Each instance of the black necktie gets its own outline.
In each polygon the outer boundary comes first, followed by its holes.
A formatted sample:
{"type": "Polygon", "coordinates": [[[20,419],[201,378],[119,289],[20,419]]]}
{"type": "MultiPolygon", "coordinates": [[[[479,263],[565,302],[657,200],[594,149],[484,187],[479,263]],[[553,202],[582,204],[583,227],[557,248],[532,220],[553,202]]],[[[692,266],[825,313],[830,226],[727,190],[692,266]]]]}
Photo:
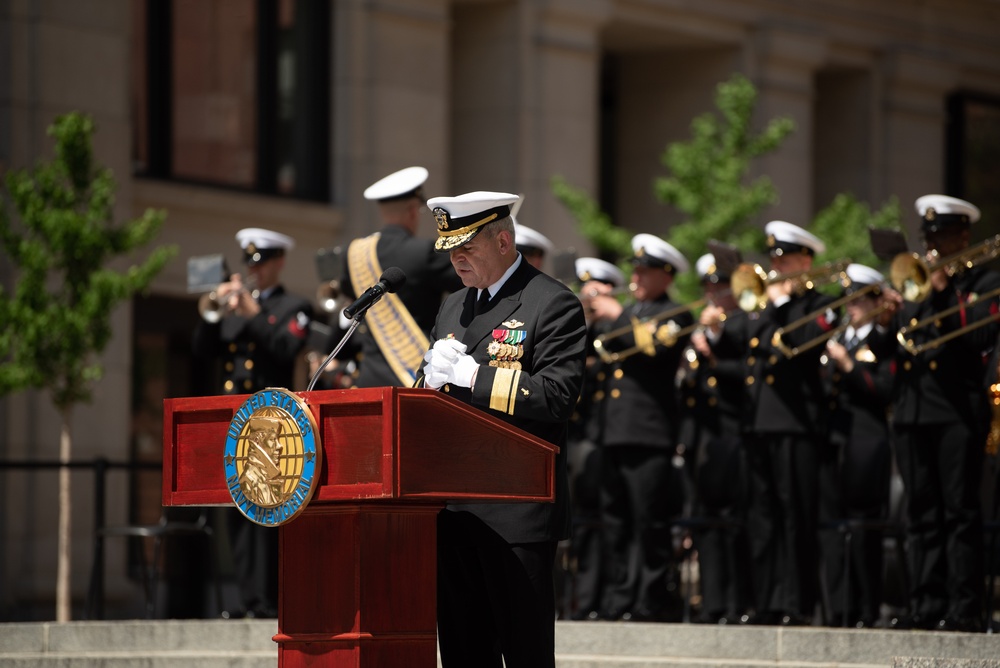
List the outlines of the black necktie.
{"type": "Polygon", "coordinates": [[[477,316],[489,309],[490,297],[488,289],[483,289],[476,303],[474,311],[474,315],[477,316]]]}

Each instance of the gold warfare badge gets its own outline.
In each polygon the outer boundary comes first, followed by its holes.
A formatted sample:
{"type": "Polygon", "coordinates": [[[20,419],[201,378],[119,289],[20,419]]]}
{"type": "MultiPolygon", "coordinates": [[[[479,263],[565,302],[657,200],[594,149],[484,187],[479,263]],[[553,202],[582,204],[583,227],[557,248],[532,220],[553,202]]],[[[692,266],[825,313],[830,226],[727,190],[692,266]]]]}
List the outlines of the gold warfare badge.
{"type": "Polygon", "coordinates": [[[226,484],[234,504],[247,519],[264,526],[278,526],[295,518],[305,508],[315,491],[320,465],[321,449],[315,420],[309,407],[297,396],[283,389],[269,388],[251,395],[239,408],[230,423],[224,453],[226,484]]]}

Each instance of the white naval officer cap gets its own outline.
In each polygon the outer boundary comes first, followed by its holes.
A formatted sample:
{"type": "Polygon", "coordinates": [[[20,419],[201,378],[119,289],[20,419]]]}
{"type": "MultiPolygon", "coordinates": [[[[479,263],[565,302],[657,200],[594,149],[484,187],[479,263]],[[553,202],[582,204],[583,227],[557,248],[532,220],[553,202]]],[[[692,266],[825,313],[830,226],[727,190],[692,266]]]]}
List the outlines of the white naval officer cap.
{"type": "Polygon", "coordinates": [[[481,230],[485,224],[511,216],[511,205],[518,201],[518,196],[510,193],[487,191],[476,191],[453,197],[436,197],[428,200],[427,205],[433,213],[437,226],[438,237],[435,242],[435,251],[446,252],[456,249],[473,239],[481,230]]]}
{"type": "Polygon", "coordinates": [[[244,252],[244,261],[249,267],[270,259],[284,255],[285,251],[294,248],[294,241],[290,236],[270,230],[261,228],[244,228],[237,232],[235,237],[244,252]]]}
{"type": "Polygon", "coordinates": [[[577,278],[582,282],[593,280],[599,281],[610,285],[619,288],[625,285],[625,275],[618,267],[611,263],[595,257],[582,257],[575,260],[574,267],[577,278]]]}
{"type": "Polygon", "coordinates": [[[515,244],[518,250],[523,253],[525,249],[534,249],[543,253],[550,253],[554,250],[554,246],[549,239],[539,232],[531,228],[516,222],[516,219],[514,223],[515,239],[515,244]]]}
{"type": "Polygon", "coordinates": [[[969,202],[958,198],[936,194],[930,194],[918,198],[915,202],[916,211],[921,218],[921,228],[924,233],[931,232],[936,232],[953,225],[965,226],[977,222],[981,215],[979,208],[969,202]]]}
{"type": "Polygon", "coordinates": [[[363,193],[364,199],[386,202],[414,197],[423,200],[422,186],[426,182],[429,173],[426,168],[419,166],[411,166],[395,172],[386,176],[369,186],[363,193]]]}
{"type": "Polygon", "coordinates": [[[822,253],[826,250],[826,246],[819,238],[798,226],[784,221],[776,220],[767,223],[764,230],[766,235],[769,252],[771,256],[780,256],[791,253],[804,253],[812,256],[822,253]]]}
{"type": "Polygon", "coordinates": [[[682,254],[672,245],[655,235],[643,233],[634,236],[631,241],[633,252],[632,264],[643,265],[658,268],[665,268],[669,273],[685,272],[690,268],[690,264],[682,254]]]}
{"type": "Polygon", "coordinates": [[[876,293],[877,295],[881,287],[885,282],[885,278],[883,274],[869,266],[857,263],[850,263],[845,270],[846,280],[842,281],[846,295],[871,285],[881,286],[876,293]]]}
{"type": "Polygon", "coordinates": [[[695,265],[697,275],[702,283],[716,283],[730,280],[730,272],[719,265],[714,254],[710,253],[706,253],[698,258],[695,265]]]}

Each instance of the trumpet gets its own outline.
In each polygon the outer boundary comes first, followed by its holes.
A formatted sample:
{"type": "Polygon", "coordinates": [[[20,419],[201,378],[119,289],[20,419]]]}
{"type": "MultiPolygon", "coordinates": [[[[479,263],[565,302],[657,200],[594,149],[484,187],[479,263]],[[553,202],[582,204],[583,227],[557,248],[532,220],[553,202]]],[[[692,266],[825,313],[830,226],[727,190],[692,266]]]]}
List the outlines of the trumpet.
{"type": "Polygon", "coordinates": [[[731,288],[736,295],[740,308],[748,313],[761,310],[768,304],[766,289],[769,285],[785,281],[792,281],[797,291],[804,291],[822,285],[843,279],[845,270],[852,260],[843,259],[821,265],[804,272],[780,274],[773,271],[767,272],[758,264],[741,263],[734,271],[731,277],[731,288]]]}
{"type": "Polygon", "coordinates": [[[925,300],[932,293],[931,274],[942,268],[949,276],[953,276],[973,267],[977,264],[994,259],[1000,254],[1000,233],[991,238],[948,256],[929,262],[916,253],[901,253],[895,256],[890,267],[890,281],[906,301],[917,302],[925,300]]]}
{"type": "Polygon", "coordinates": [[[204,294],[199,298],[198,311],[201,317],[210,324],[218,323],[235,309],[231,304],[231,297],[248,292],[255,298],[258,294],[255,275],[251,274],[239,290],[231,292],[224,297],[220,297],[216,289],[204,294]]]}
{"type": "Polygon", "coordinates": [[[317,289],[316,294],[316,300],[321,310],[327,313],[333,313],[341,310],[340,306],[344,300],[339,281],[335,279],[320,284],[317,289]]]}
{"type": "Polygon", "coordinates": [[[653,357],[657,343],[666,347],[672,347],[682,338],[696,331],[701,325],[697,323],[682,327],[670,320],[679,315],[702,307],[707,303],[707,299],[700,299],[689,304],[676,307],[654,315],[644,320],[632,318],[631,325],[621,327],[596,337],[593,345],[603,362],[610,363],[621,361],[640,352],[653,357]],[[605,346],[606,342],[630,333],[635,335],[635,345],[622,351],[608,351],[605,346]]]}

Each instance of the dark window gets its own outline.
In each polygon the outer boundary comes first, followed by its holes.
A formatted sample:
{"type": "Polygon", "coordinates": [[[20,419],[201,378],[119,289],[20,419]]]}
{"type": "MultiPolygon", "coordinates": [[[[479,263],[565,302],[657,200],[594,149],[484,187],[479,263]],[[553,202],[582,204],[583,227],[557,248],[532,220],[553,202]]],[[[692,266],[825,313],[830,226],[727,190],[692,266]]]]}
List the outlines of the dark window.
{"type": "Polygon", "coordinates": [[[969,93],[958,93],[948,98],[947,164],[945,188],[947,194],[970,201],[981,209],[982,217],[981,222],[973,227],[976,240],[1000,233],[1000,189],[996,188],[1000,180],[1000,99],[969,93]]]}
{"type": "Polygon", "coordinates": [[[133,0],[134,167],[139,175],[315,200],[329,200],[329,115],[330,4],[325,0],[133,0]]]}

